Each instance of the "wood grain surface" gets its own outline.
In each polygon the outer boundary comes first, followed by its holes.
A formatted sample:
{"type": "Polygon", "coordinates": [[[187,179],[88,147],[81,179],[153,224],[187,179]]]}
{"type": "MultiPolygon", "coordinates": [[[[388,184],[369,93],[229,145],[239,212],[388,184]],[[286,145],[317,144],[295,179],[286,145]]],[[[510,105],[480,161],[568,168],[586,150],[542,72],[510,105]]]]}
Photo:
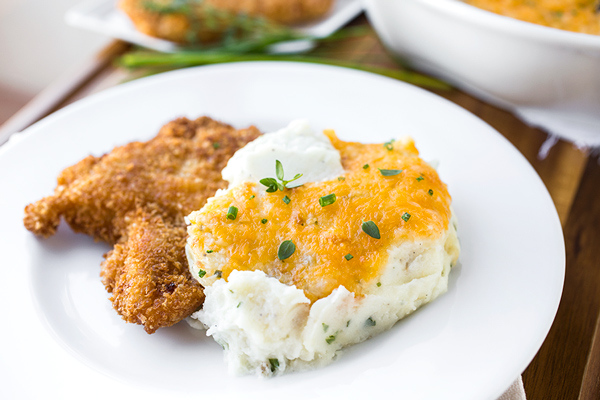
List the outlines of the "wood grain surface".
{"type": "MultiPolygon", "coordinates": [[[[573,399],[600,400],[600,170],[600,166],[595,158],[590,157],[588,153],[564,141],[558,141],[543,160],[539,155],[539,150],[549,136],[542,131],[528,126],[510,113],[480,101],[465,93],[455,89],[435,93],[457,104],[481,118],[501,133],[523,154],[537,172],[546,186],[556,206],[564,230],[567,254],[566,277],[564,291],[556,319],[546,340],[537,355],[523,375],[524,385],[529,400],[573,399]]],[[[320,55],[341,60],[352,61],[391,68],[399,68],[399,64],[383,48],[374,33],[370,33],[364,37],[348,39],[328,46],[316,52],[320,55]]],[[[130,72],[117,68],[111,63],[105,63],[101,71],[97,72],[67,96],[57,100],[53,110],[107,87],[115,85],[131,76],[130,72]]],[[[119,42],[110,50],[111,57],[116,57],[129,48],[119,42]]],[[[365,18],[361,16],[352,24],[368,26],[365,18]]]]}

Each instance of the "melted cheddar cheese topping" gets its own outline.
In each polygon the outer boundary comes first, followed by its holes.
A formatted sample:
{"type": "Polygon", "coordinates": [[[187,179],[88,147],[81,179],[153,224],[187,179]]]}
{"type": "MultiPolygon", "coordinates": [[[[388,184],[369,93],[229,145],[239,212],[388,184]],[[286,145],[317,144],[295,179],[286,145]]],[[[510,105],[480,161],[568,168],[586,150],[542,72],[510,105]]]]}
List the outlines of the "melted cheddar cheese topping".
{"type": "MultiPolygon", "coordinates": [[[[234,186],[209,201],[202,209],[189,215],[189,244],[196,266],[206,278],[216,277],[226,279],[233,270],[260,270],[284,283],[302,289],[311,302],[325,297],[341,285],[358,296],[364,293],[365,289],[377,282],[387,262],[389,245],[405,241],[423,241],[440,238],[447,230],[451,215],[451,197],[436,171],[419,157],[412,138],[394,142],[390,145],[353,143],[339,140],[332,131],[325,131],[333,145],[340,153],[345,175],[332,181],[309,183],[302,186],[268,194],[264,185],[248,182],[234,186]],[[282,260],[278,259],[278,247],[286,240],[292,240],[297,248],[289,258],[282,260]],[[374,221],[382,237],[376,240],[361,229],[363,221],[374,221]],[[321,206],[318,199],[333,193],[337,199],[332,205],[321,206]],[[379,169],[402,170],[398,175],[383,176],[379,169]],[[236,219],[226,218],[231,206],[238,208],[236,219]],[[286,195],[290,200],[289,204],[283,200],[286,195]],[[206,262],[210,258],[221,261],[206,262]]],[[[303,171],[286,171],[286,175],[294,175],[303,171]]]]}
{"type": "Polygon", "coordinates": [[[559,29],[591,34],[600,34],[600,3],[596,0],[466,0],[467,3],[482,9],[524,21],[559,29]]]}

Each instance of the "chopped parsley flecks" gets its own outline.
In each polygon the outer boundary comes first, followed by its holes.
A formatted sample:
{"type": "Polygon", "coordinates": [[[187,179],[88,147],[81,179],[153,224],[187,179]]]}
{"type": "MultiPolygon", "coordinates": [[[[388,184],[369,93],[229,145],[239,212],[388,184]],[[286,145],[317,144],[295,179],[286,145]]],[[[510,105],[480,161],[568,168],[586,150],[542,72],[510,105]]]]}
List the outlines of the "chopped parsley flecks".
{"type": "Polygon", "coordinates": [[[235,220],[237,217],[238,212],[238,208],[234,206],[230,206],[228,209],[226,216],[228,220],[235,220]]]}
{"type": "Polygon", "coordinates": [[[380,239],[381,237],[379,229],[376,224],[372,221],[367,221],[362,223],[362,230],[367,234],[372,237],[376,239],[380,239]]]}
{"type": "Polygon", "coordinates": [[[336,200],[336,196],[335,193],[333,193],[328,195],[320,197],[319,200],[319,204],[323,207],[333,204],[336,200]]]}
{"type": "Polygon", "coordinates": [[[434,192],[432,191],[434,190],[430,189],[429,188],[428,193],[431,197],[432,196],[434,192]]]}
{"type": "Polygon", "coordinates": [[[331,335],[325,339],[326,343],[329,344],[333,343],[335,341],[336,337],[336,335],[331,335]]]}
{"type": "Polygon", "coordinates": [[[275,372],[279,367],[279,360],[275,358],[273,358],[269,359],[269,360],[271,372],[275,372]]]}
{"type": "Polygon", "coordinates": [[[289,204],[291,201],[291,200],[286,194],[286,197],[285,195],[283,199],[282,199],[285,204],[289,204]]]}
{"type": "Polygon", "coordinates": [[[420,176],[415,179],[419,182],[425,179],[421,174],[420,176]]]}
{"type": "Polygon", "coordinates": [[[384,143],[384,147],[389,151],[392,151],[394,148],[393,143],[396,141],[393,139],[388,142],[384,143]]]}
{"type": "Polygon", "coordinates": [[[349,261],[354,258],[351,254],[347,254],[343,257],[348,261],[349,261]]]}
{"type": "Polygon", "coordinates": [[[348,320],[346,326],[347,327],[349,327],[351,320],[348,320]]]}
{"type": "Polygon", "coordinates": [[[383,177],[384,176],[386,177],[393,176],[397,175],[403,172],[403,170],[389,169],[379,169],[379,170],[383,177]]]}
{"type": "Polygon", "coordinates": [[[214,250],[206,250],[206,253],[209,254],[214,252],[214,250]]]}
{"type": "Polygon", "coordinates": [[[381,282],[379,282],[375,285],[377,285],[377,287],[381,287],[382,283],[381,285],[381,282]]]}
{"type": "Polygon", "coordinates": [[[220,279],[221,277],[222,279],[222,271],[220,270],[216,270],[214,274],[214,276],[215,276],[220,279]]]}
{"type": "Polygon", "coordinates": [[[364,164],[362,168],[366,170],[367,169],[369,168],[369,164],[364,164]]]}
{"type": "Polygon", "coordinates": [[[240,302],[239,302],[236,307],[237,308],[239,308],[240,307],[242,303],[240,302]]]}
{"type": "Polygon", "coordinates": [[[292,256],[296,249],[296,247],[292,240],[287,240],[283,242],[279,245],[278,252],[278,257],[280,260],[284,260],[292,256]]]}
{"type": "Polygon", "coordinates": [[[261,220],[262,225],[263,224],[266,224],[268,221],[269,220],[265,218],[261,220]]]}
{"type": "Polygon", "coordinates": [[[296,180],[303,176],[303,174],[296,174],[293,179],[289,180],[284,180],[284,174],[283,167],[280,161],[276,159],[276,175],[277,179],[273,178],[264,178],[259,181],[262,185],[267,186],[267,192],[272,193],[278,190],[283,191],[287,188],[287,184],[296,180]]]}
{"type": "Polygon", "coordinates": [[[376,321],[371,318],[373,317],[369,317],[365,322],[365,326],[371,327],[376,325],[376,321]]]}
{"type": "Polygon", "coordinates": [[[218,142],[213,142],[212,145],[214,149],[219,149],[220,147],[220,143],[218,142]]]}
{"type": "Polygon", "coordinates": [[[255,195],[251,195],[249,199],[250,200],[254,199],[255,197],[255,195]]]}
{"type": "Polygon", "coordinates": [[[323,328],[324,332],[328,332],[327,331],[329,327],[330,326],[324,323],[322,323],[323,328]]]}
{"type": "Polygon", "coordinates": [[[401,219],[402,218],[405,222],[408,222],[411,216],[412,215],[406,212],[402,215],[401,219]]]}
{"type": "Polygon", "coordinates": [[[345,177],[339,177],[337,178],[339,182],[344,181],[345,181],[345,177]]]}
{"type": "Polygon", "coordinates": [[[198,273],[198,275],[201,279],[202,278],[206,275],[207,272],[201,269],[200,269],[198,273]]]}

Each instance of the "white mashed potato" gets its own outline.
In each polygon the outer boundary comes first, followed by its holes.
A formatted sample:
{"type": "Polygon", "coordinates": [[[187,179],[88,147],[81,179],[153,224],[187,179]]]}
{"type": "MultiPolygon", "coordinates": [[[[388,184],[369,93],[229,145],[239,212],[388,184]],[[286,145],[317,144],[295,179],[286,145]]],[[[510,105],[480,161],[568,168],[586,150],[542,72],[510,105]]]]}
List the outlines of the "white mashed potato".
{"type": "MultiPolygon", "coordinates": [[[[232,271],[227,280],[212,278],[200,281],[206,286],[204,308],[189,318],[191,326],[208,328],[207,333],[223,346],[230,373],[239,374],[277,375],[289,371],[310,369],[328,364],[338,356],[342,348],[365,340],[392,327],[396,322],[446,291],[448,284],[448,275],[459,250],[454,218],[445,233],[435,240],[397,243],[389,247],[387,264],[381,268],[379,279],[366,288],[363,296],[356,296],[341,285],[328,296],[311,303],[302,290],[282,283],[260,271],[232,271]]],[[[273,176],[275,159],[286,160],[286,169],[305,172],[301,183],[330,179],[343,174],[339,154],[325,135],[314,133],[304,121],[295,121],[287,128],[276,133],[264,135],[236,153],[222,174],[233,186],[244,181],[255,181],[266,176],[273,176]],[[288,166],[291,160],[299,166],[288,166]]],[[[187,251],[193,276],[198,276],[192,251],[187,251]]],[[[218,258],[209,257],[205,262],[226,262],[218,258]]]]}

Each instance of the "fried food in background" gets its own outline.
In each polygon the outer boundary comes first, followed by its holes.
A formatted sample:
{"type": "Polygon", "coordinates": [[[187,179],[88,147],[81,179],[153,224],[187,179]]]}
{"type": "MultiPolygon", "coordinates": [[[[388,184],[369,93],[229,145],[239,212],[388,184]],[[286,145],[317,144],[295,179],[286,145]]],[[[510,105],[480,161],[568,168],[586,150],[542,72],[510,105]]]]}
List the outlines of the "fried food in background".
{"type": "Polygon", "coordinates": [[[218,40],[228,28],[237,23],[250,24],[246,27],[251,29],[253,23],[258,29],[262,19],[253,21],[257,17],[263,17],[269,21],[286,25],[302,23],[322,17],[330,10],[335,0],[121,0],[119,6],[131,19],[138,30],[144,34],[180,43],[206,43],[218,40]],[[238,18],[243,15],[251,18],[238,18]]]}
{"type": "Polygon", "coordinates": [[[255,127],[239,130],[205,117],[193,121],[181,118],[166,124],[156,137],[146,142],[132,142],[100,157],[89,156],[60,173],[54,194],[25,207],[24,225],[30,232],[46,237],[54,234],[62,217],[75,231],[115,245],[114,249],[106,254],[101,273],[102,280],[115,308],[126,321],[143,325],[148,334],[161,327],[169,326],[185,318],[201,306],[204,298],[202,287],[191,277],[185,255],[186,228],[184,217],[193,211],[201,208],[209,197],[228,184],[221,179],[221,172],[234,152],[260,135],[255,127]]]}

